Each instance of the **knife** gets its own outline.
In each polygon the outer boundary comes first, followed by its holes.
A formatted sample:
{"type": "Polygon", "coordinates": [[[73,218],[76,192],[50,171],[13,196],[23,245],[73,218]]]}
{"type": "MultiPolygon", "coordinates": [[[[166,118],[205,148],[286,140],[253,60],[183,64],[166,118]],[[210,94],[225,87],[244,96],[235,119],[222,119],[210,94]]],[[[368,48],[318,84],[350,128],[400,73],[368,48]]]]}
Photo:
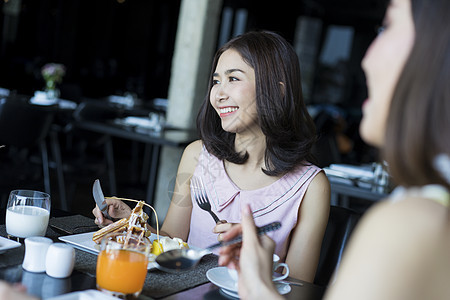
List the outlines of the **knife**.
{"type": "Polygon", "coordinates": [[[105,201],[104,195],[101,188],[99,179],[96,179],[94,182],[93,187],[93,191],[92,189],[94,199],[96,203],[100,210],[106,218],[111,219],[107,211],[108,206],[105,201]]]}

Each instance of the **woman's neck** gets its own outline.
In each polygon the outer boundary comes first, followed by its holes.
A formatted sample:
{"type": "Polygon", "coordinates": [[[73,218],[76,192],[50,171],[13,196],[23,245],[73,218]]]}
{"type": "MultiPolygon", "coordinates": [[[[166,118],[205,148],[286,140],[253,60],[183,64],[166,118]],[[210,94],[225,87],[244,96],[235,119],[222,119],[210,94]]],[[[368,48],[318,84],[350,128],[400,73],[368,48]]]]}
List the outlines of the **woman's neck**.
{"type": "Polygon", "coordinates": [[[249,156],[247,161],[248,162],[244,163],[250,167],[254,167],[258,169],[265,166],[265,160],[266,140],[264,134],[261,132],[254,132],[251,134],[246,134],[244,135],[240,134],[236,134],[235,141],[234,146],[235,144],[235,151],[243,153],[247,152],[249,156]]]}

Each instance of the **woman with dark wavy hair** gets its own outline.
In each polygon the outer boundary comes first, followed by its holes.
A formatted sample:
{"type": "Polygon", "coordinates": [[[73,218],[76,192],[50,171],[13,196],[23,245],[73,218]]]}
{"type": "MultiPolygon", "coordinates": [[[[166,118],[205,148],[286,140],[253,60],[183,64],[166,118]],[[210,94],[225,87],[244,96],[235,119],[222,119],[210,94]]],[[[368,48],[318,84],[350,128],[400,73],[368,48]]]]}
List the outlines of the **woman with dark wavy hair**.
{"type": "MultiPolygon", "coordinates": [[[[324,172],[312,163],[311,148],[315,141],[315,127],[302,98],[299,61],[293,47],[281,36],[272,32],[247,32],[231,40],[218,50],[213,61],[208,92],[198,114],[197,123],[200,139],[187,146],[180,161],[173,197],[160,234],[187,240],[189,244],[204,248],[221,239],[221,234],[241,221],[241,207],[251,203],[256,224],[263,225],[276,220],[282,223],[281,229],[269,234],[276,242],[276,252],[289,266],[291,276],[312,282],[317,268],[321,245],[328,218],[330,201],[330,187],[324,172]],[[213,211],[222,221],[216,223],[207,212],[199,208],[191,192],[197,189],[200,184],[204,186],[213,211]]],[[[125,217],[129,210],[120,201],[108,199],[109,214],[114,217],[125,217]]],[[[96,224],[106,225],[111,221],[104,218],[96,207],[93,212],[96,217],[96,224]]]]}
{"type": "MultiPolygon", "coordinates": [[[[368,50],[362,63],[366,76],[369,96],[363,107],[363,117],[360,127],[361,136],[368,143],[381,148],[382,158],[387,161],[392,177],[398,186],[387,200],[376,205],[365,214],[355,230],[345,251],[340,267],[335,273],[335,279],[326,292],[325,299],[450,299],[450,128],[450,21],[450,0],[391,0],[387,9],[384,21],[384,31],[377,37],[368,50]]],[[[251,211],[246,207],[243,212],[242,228],[238,225],[222,237],[226,240],[243,231],[243,245],[240,251],[230,247],[222,249],[220,261],[227,262],[230,256],[240,255],[239,293],[241,298],[250,299],[281,299],[274,288],[271,279],[271,257],[273,242],[266,238],[260,240],[256,237],[251,211]]]]}
{"type": "MultiPolygon", "coordinates": [[[[277,220],[282,222],[282,228],[270,235],[276,242],[276,253],[289,264],[291,276],[308,281],[313,281],[319,257],[321,244],[329,213],[329,184],[324,173],[312,163],[311,148],[315,141],[315,127],[303,101],[298,58],[293,48],[284,38],[273,32],[262,31],[246,33],[231,40],[218,50],[213,61],[209,91],[200,109],[197,122],[201,140],[192,145],[197,163],[194,175],[204,181],[216,212],[228,223],[216,225],[214,232],[219,233],[225,232],[235,223],[240,223],[242,206],[248,204],[252,207],[256,224],[261,225],[277,220]]],[[[205,247],[214,240],[203,238],[213,225],[208,218],[203,222],[197,222],[205,214],[195,204],[192,211],[189,237],[205,247]]]]}
{"type": "MultiPolygon", "coordinates": [[[[209,152],[222,160],[237,164],[244,164],[248,158],[248,154],[245,150],[239,153],[235,146],[236,131],[223,128],[222,124],[229,121],[230,116],[217,113],[216,101],[221,101],[227,105],[226,101],[213,99],[221,96],[214,95],[218,89],[215,69],[223,53],[227,51],[235,51],[241,56],[243,61],[254,70],[255,93],[250,100],[256,110],[255,120],[265,140],[264,163],[262,169],[265,174],[272,176],[284,175],[300,165],[308,164],[312,160],[311,153],[311,147],[315,141],[315,126],[304,104],[302,96],[300,71],[297,57],[291,46],[280,36],[269,32],[249,32],[232,40],[221,48],[216,54],[213,62],[212,79],[207,96],[201,107],[197,121],[197,126],[202,141],[209,152]]],[[[251,137],[256,136],[258,132],[252,132],[251,137]]],[[[232,122],[240,117],[233,116],[232,122]]],[[[252,140],[246,140],[247,145],[252,140]]]]}

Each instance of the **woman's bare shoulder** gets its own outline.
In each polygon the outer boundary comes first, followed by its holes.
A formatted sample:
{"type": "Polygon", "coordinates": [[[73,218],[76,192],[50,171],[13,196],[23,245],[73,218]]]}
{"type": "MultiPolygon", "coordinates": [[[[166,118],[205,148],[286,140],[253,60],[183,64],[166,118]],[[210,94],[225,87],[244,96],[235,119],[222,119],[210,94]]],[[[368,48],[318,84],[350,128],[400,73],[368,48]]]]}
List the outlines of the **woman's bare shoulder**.
{"type": "Polygon", "coordinates": [[[447,214],[447,208],[432,200],[416,197],[410,197],[397,201],[385,200],[373,206],[365,215],[363,219],[362,225],[368,228],[390,228],[398,230],[404,230],[409,233],[413,228],[417,233],[422,231],[427,232],[434,229],[441,225],[447,214]]]}
{"type": "Polygon", "coordinates": [[[201,140],[197,140],[193,142],[192,142],[187,146],[186,147],[183,154],[183,157],[192,158],[198,158],[202,150],[203,144],[201,140]]]}
{"type": "Polygon", "coordinates": [[[317,173],[317,174],[312,180],[308,188],[309,189],[318,189],[325,190],[329,192],[330,190],[330,184],[328,178],[323,171],[321,171],[317,173]]]}
{"type": "Polygon", "coordinates": [[[389,264],[395,262],[400,265],[402,262],[406,265],[416,260],[433,251],[433,246],[442,238],[439,233],[442,233],[443,226],[448,226],[447,219],[447,208],[428,199],[412,198],[396,202],[386,200],[376,204],[365,213],[359,223],[355,231],[349,246],[349,251],[356,250],[355,252],[365,253],[371,256],[376,255],[383,261],[389,264]],[[401,255],[400,259],[397,255],[401,255]]]}
{"type": "Polygon", "coordinates": [[[327,177],[323,171],[318,173],[311,181],[308,187],[303,201],[305,203],[300,207],[310,207],[310,209],[315,210],[322,208],[326,208],[325,212],[327,215],[329,211],[330,201],[330,195],[331,191],[330,188],[330,184],[327,177]]]}

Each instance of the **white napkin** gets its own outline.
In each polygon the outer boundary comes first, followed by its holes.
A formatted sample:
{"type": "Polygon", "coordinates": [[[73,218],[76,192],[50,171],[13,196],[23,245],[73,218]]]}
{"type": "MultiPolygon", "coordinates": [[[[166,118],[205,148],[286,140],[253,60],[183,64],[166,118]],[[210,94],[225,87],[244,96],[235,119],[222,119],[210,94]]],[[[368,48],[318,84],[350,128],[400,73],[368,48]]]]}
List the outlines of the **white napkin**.
{"type": "Polygon", "coordinates": [[[30,99],[30,103],[37,105],[52,105],[57,103],[58,99],[48,99],[45,92],[41,91],[37,91],[33,94],[35,95],[31,98],[30,99]]]}
{"type": "Polygon", "coordinates": [[[329,171],[330,175],[338,176],[340,176],[335,173],[340,173],[344,175],[344,177],[357,178],[373,178],[374,174],[371,165],[364,165],[362,166],[346,164],[331,164],[329,167],[329,171]]]}

